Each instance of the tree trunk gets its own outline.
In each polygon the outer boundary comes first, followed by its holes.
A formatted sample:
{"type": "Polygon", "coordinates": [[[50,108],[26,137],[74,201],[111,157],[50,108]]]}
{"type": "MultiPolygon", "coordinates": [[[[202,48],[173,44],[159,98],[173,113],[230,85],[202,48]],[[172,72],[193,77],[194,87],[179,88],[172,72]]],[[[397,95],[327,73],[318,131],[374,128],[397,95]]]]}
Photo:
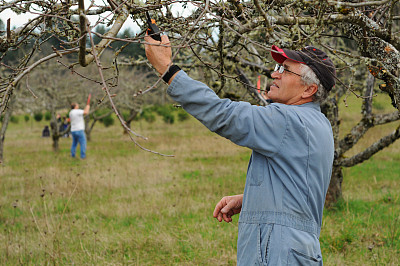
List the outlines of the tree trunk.
{"type": "Polygon", "coordinates": [[[0,164],[4,163],[3,162],[4,156],[4,143],[6,131],[13,111],[13,105],[15,101],[16,97],[15,94],[13,94],[8,104],[8,107],[5,112],[2,120],[2,124],[0,130],[0,164]]]}
{"type": "Polygon", "coordinates": [[[86,131],[86,138],[88,142],[91,141],[91,131],[86,131]]]}
{"type": "Polygon", "coordinates": [[[342,167],[340,166],[333,166],[331,179],[329,187],[327,192],[325,204],[326,208],[331,206],[339,200],[342,196],[342,186],[343,176],[342,167]]]}
{"type": "Polygon", "coordinates": [[[321,111],[323,112],[330,122],[332,127],[335,146],[335,155],[333,164],[332,173],[330,184],[327,193],[326,197],[325,206],[329,207],[330,206],[337,202],[337,200],[341,197],[342,193],[341,188],[341,184],[343,179],[342,168],[341,166],[334,164],[337,160],[337,154],[339,134],[339,123],[340,125],[338,105],[335,98],[330,98],[325,101],[321,106],[321,111]]]}
{"type": "Polygon", "coordinates": [[[53,142],[52,145],[54,153],[59,151],[59,140],[60,136],[59,131],[59,126],[57,122],[56,121],[55,116],[53,120],[50,124],[52,135],[51,133],[53,142]]]}
{"type": "Polygon", "coordinates": [[[59,150],[59,136],[57,136],[53,135],[53,143],[52,147],[53,145],[53,150],[54,152],[58,152],[59,150]]]}
{"type": "Polygon", "coordinates": [[[88,142],[91,141],[91,132],[93,128],[96,121],[94,118],[94,122],[93,120],[92,124],[89,128],[90,119],[89,115],[88,115],[84,117],[85,125],[85,130],[86,138],[88,142]]]}
{"type": "Polygon", "coordinates": [[[50,125],[51,129],[51,134],[53,142],[52,145],[54,153],[59,151],[59,140],[61,136],[60,133],[61,117],[58,117],[56,113],[56,109],[52,104],[50,107],[51,117],[51,121],[50,125]]]}
{"type": "Polygon", "coordinates": [[[3,162],[4,150],[4,146],[5,134],[8,126],[9,120],[11,115],[9,115],[7,114],[12,112],[9,112],[9,109],[7,109],[4,116],[2,120],[2,125],[0,131],[0,164],[4,163],[3,162]]]}

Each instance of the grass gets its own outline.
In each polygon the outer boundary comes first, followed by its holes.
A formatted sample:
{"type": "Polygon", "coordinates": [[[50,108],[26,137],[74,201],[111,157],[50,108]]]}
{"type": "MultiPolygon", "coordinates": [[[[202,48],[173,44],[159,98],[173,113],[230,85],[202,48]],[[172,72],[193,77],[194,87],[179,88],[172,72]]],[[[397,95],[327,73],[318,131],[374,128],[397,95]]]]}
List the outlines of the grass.
{"type": "MultiPolygon", "coordinates": [[[[213,208],[222,196],[241,193],[244,187],[247,166],[251,150],[233,145],[229,141],[209,132],[194,119],[167,125],[160,119],[150,124],[143,121],[135,122],[133,129],[148,137],[149,141],[140,141],[145,147],[166,154],[175,154],[173,158],[160,156],[142,151],[133,144],[118,125],[106,128],[100,124],[96,126],[92,134],[92,141],[88,143],[88,157],[85,161],[68,157],[71,139],[63,138],[60,142],[60,152],[53,153],[50,139],[40,137],[44,122],[25,122],[20,118],[18,124],[10,124],[6,137],[5,162],[0,168],[0,231],[0,265],[35,264],[80,265],[86,264],[117,265],[236,265],[237,216],[232,224],[218,223],[212,216],[213,208]]],[[[321,245],[325,265],[400,265],[400,188],[398,182],[400,169],[399,142],[395,144],[360,165],[344,170],[343,199],[331,209],[325,211],[321,236],[321,245]]]]}

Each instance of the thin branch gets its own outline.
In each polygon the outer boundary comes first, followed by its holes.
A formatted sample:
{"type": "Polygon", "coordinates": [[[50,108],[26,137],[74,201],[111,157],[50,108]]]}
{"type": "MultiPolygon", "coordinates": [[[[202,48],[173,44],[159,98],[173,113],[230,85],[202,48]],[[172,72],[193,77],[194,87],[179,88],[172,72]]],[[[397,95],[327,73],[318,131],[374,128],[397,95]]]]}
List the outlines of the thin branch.
{"type": "Polygon", "coordinates": [[[57,57],[61,55],[64,55],[72,53],[77,52],[77,49],[70,49],[72,50],[59,51],[58,53],[54,53],[47,56],[35,62],[24,70],[24,71],[15,77],[12,82],[11,81],[7,87],[6,87],[4,91],[5,91],[3,99],[0,106],[0,114],[4,112],[8,99],[8,94],[9,96],[12,90],[18,83],[22,78],[36,67],[44,62],[45,62],[53,58],[57,57]]]}
{"type": "MultiPolygon", "coordinates": [[[[132,137],[132,134],[136,136],[144,139],[147,140],[147,138],[136,133],[126,126],[126,123],[122,117],[119,113],[112,99],[112,96],[105,81],[102,71],[102,69],[97,53],[95,49],[92,50],[94,60],[97,66],[98,71],[101,79],[102,80],[103,88],[107,95],[111,104],[112,108],[117,116],[121,124],[126,131],[130,133],[129,136],[132,141],[139,147],[143,150],[149,152],[163,156],[172,157],[174,157],[174,155],[167,155],[157,152],[153,151],[142,146],[132,137]]],[[[88,31],[92,47],[94,47],[94,44],[93,39],[91,36],[91,32],[89,27],[88,26],[88,31]]]]}
{"type": "Polygon", "coordinates": [[[381,1],[372,1],[357,3],[346,2],[334,1],[328,1],[327,0],[328,4],[340,6],[357,7],[373,6],[380,5],[384,5],[391,1],[392,0],[383,0],[381,1]]]}

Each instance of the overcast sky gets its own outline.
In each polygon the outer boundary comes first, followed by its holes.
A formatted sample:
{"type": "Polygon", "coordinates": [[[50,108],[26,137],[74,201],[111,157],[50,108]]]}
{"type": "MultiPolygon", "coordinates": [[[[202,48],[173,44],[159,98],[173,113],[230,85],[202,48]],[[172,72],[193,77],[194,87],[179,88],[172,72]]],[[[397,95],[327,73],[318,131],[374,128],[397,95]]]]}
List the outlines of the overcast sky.
{"type": "MultiPolygon", "coordinates": [[[[8,18],[11,18],[11,28],[18,27],[23,25],[29,21],[29,19],[32,19],[38,16],[38,15],[28,13],[19,15],[16,14],[9,9],[6,10],[0,13],[0,18],[6,26],[8,18]]],[[[124,24],[122,29],[128,28],[132,28],[130,29],[134,32],[139,32],[140,30],[138,26],[131,20],[133,19],[128,18],[124,24]]],[[[88,16],[88,18],[92,26],[96,22],[97,18],[94,16],[88,16]]]]}
{"type": "MultiPolygon", "coordinates": [[[[28,13],[18,15],[11,11],[11,9],[7,9],[0,13],[0,18],[6,26],[8,18],[11,18],[11,28],[18,27],[23,25],[33,18],[37,17],[37,15],[28,13]]],[[[124,24],[122,30],[129,28],[135,33],[139,33],[140,29],[137,24],[134,23],[131,18],[128,18],[124,24]]],[[[181,4],[174,4],[172,11],[175,15],[178,11],[180,14],[183,10],[181,4]]],[[[97,20],[97,16],[87,16],[92,26],[97,20]]],[[[190,13],[189,10],[194,8],[192,4],[187,4],[188,8],[186,9],[184,13],[190,13]]],[[[89,6],[91,0],[85,0],[85,7],[89,6]]],[[[103,1],[99,0],[95,0],[95,3],[102,5],[103,1]]]]}

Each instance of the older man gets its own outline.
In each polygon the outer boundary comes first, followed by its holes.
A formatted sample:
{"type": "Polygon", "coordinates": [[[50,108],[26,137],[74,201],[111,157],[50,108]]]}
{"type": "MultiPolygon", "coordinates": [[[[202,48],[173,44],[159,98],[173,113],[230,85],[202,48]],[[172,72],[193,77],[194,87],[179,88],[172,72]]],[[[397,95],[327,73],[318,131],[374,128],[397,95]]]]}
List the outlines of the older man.
{"type": "Polygon", "coordinates": [[[187,74],[172,63],[168,37],[162,35],[162,42],[165,46],[153,45],[161,43],[146,36],[146,54],[150,62],[170,85],[167,91],[170,96],[182,105],[184,109],[199,120],[209,129],[239,145],[251,148],[252,154],[248,168],[244,194],[225,197],[216,205],[213,215],[219,221],[231,222],[234,214],[240,213],[237,249],[237,265],[322,265],[322,258],[319,241],[323,209],[326,193],[329,185],[334,151],[333,135],[330,123],[320,110],[319,102],[323,100],[334,85],[336,76],[334,65],[325,53],[314,47],[307,47],[299,51],[283,49],[273,46],[271,51],[273,59],[278,62],[272,75],[273,81],[267,97],[275,102],[265,107],[251,105],[245,102],[233,102],[228,99],[221,99],[206,85],[190,78],[187,74]]]}

